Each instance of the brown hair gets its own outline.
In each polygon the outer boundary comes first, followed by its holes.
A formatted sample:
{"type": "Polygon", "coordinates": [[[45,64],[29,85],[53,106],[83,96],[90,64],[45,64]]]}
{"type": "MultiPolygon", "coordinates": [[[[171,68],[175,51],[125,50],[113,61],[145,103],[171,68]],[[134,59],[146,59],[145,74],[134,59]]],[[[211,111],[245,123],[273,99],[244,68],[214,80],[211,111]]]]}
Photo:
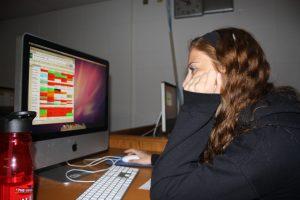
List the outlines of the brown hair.
{"type": "Polygon", "coordinates": [[[273,88],[272,84],[268,82],[270,71],[270,67],[268,62],[262,49],[258,43],[251,35],[251,34],[241,29],[233,28],[223,28],[215,31],[219,34],[219,38],[214,48],[208,41],[207,41],[200,37],[193,40],[190,44],[190,50],[194,48],[204,52],[213,60],[216,69],[223,72],[223,84],[220,95],[221,95],[221,102],[215,117],[215,123],[208,142],[207,146],[202,155],[202,162],[211,163],[214,156],[222,153],[235,137],[242,133],[235,131],[237,125],[239,114],[246,107],[255,103],[263,96],[273,88]]]}

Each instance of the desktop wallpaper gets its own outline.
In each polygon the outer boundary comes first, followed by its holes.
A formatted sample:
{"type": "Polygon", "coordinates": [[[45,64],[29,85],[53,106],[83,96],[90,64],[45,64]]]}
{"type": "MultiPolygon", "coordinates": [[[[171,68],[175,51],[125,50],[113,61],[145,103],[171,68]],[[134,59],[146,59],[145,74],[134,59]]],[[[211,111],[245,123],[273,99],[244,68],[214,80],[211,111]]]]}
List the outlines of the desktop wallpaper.
{"type": "Polygon", "coordinates": [[[105,72],[102,67],[96,64],[77,59],[76,58],[75,78],[75,114],[74,112],[75,121],[79,123],[99,123],[103,121],[105,110],[105,92],[106,94],[105,72]]]}

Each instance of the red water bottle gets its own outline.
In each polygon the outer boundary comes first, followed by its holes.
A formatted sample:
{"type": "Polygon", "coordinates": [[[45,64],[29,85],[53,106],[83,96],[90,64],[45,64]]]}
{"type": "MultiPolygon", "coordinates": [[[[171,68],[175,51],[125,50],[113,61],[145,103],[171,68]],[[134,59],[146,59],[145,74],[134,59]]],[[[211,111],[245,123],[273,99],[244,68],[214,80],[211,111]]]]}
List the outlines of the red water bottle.
{"type": "Polygon", "coordinates": [[[11,113],[8,117],[1,119],[0,130],[0,200],[33,200],[33,165],[31,157],[31,131],[32,121],[36,115],[36,112],[26,111],[18,112],[11,113]]]}

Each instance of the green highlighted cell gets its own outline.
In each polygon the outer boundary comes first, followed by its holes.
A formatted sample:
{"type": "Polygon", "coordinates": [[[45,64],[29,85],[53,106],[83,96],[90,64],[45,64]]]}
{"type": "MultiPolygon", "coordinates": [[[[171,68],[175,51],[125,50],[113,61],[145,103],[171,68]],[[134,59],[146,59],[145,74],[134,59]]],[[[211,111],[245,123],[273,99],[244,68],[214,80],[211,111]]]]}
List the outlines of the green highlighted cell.
{"type": "Polygon", "coordinates": [[[71,117],[73,116],[73,113],[67,113],[66,116],[71,117]]]}
{"type": "Polygon", "coordinates": [[[43,92],[47,92],[48,90],[48,88],[46,87],[42,87],[44,86],[40,87],[40,91],[43,92]]]}
{"type": "Polygon", "coordinates": [[[45,109],[40,109],[40,116],[42,117],[47,116],[47,110],[45,109]]]}
{"type": "Polygon", "coordinates": [[[55,89],[54,88],[50,88],[42,86],[40,88],[41,93],[42,92],[54,92],[55,89]]]}
{"type": "Polygon", "coordinates": [[[55,70],[49,69],[48,72],[50,74],[55,74],[55,70]]]}

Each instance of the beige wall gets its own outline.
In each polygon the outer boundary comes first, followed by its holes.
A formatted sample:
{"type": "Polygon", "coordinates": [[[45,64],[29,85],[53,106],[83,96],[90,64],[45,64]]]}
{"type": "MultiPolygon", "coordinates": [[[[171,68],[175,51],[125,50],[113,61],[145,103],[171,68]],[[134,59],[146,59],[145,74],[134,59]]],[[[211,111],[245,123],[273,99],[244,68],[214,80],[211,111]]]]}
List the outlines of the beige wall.
{"type": "MultiPolygon", "coordinates": [[[[112,0],[89,5],[77,7],[30,17],[0,22],[0,85],[14,87],[15,40],[16,36],[24,32],[29,32],[62,44],[109,60],[111,65],[111,123],[112,131],[131,127],[153,124],[160,111],[160,81],[163,80],[174,83],[172,68],[165,3],[159,3],[155,0],[151,0],[147,6],[143,5],[141,0],[112,0]]],[[[220,27],[235,26],[244,28],[252,32],[261,43],[265,51],[272,68],[272,79],[279,84],[289,84],[300,90],[299,70],[300,62],[300,41],[299,37],[300,1],[296,0],[235,0],[235,12],[205,15],[201,17],[174,20],[173,27],[179,78],[182,82],[186,62],[187,46],[189,40],[204,33],[220,27]]]]}

